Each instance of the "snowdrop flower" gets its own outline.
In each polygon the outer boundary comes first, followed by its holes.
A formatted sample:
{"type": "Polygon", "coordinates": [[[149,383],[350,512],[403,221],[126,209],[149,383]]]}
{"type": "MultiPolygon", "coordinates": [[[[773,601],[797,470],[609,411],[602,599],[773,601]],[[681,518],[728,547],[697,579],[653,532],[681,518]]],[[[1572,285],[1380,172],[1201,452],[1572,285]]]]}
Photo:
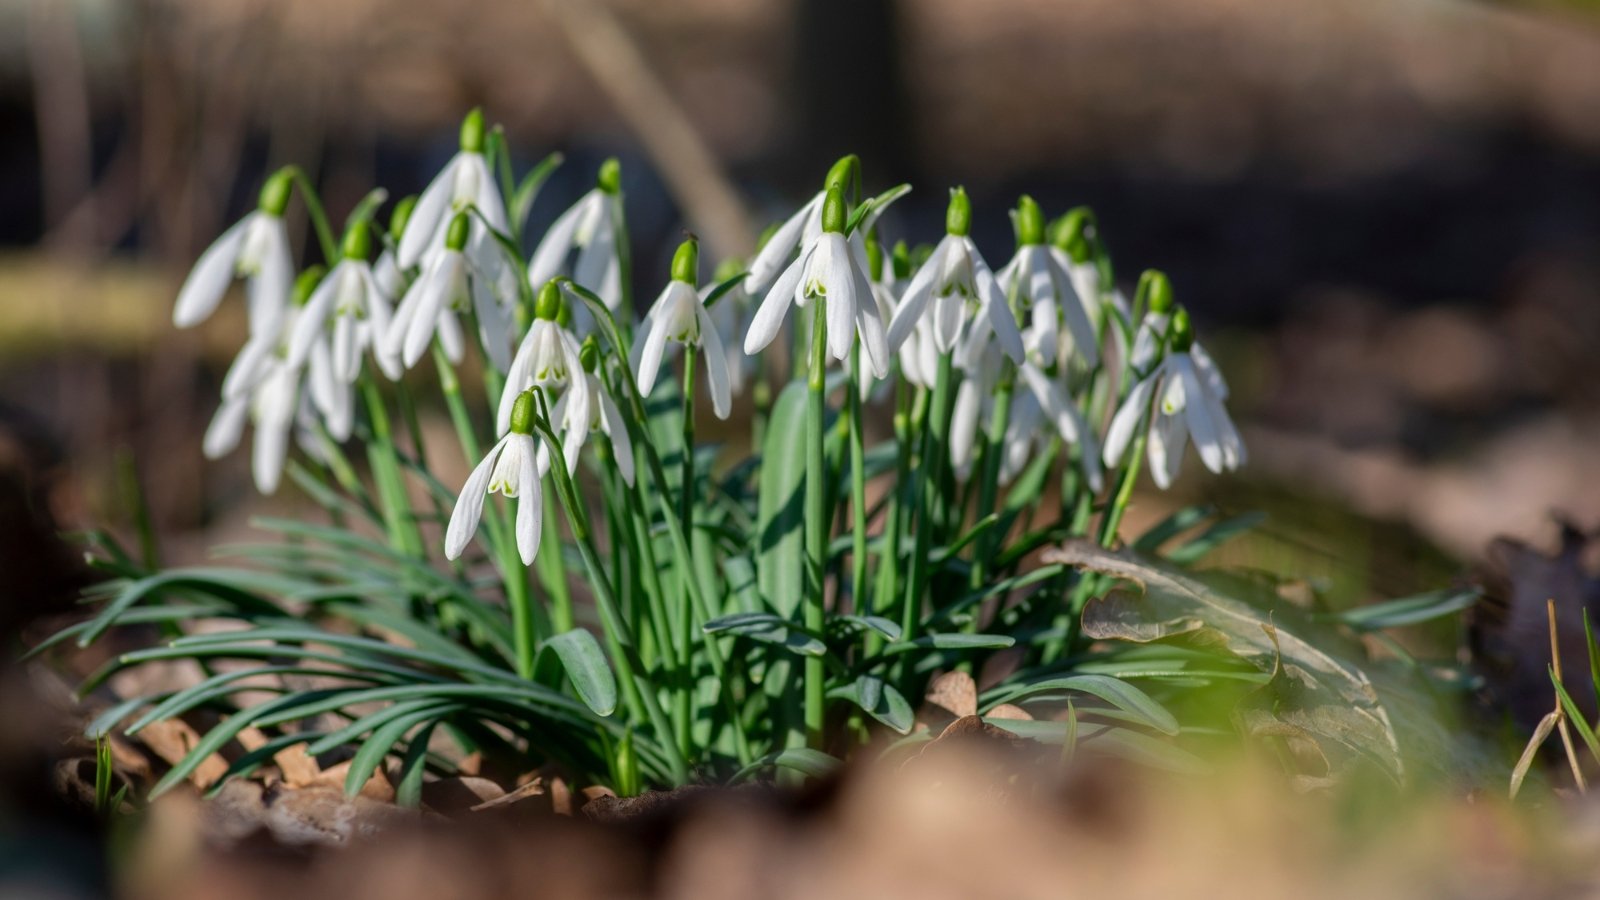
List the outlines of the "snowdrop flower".
{"type": "Polygon", "coordinates": [[[526,566],[534,563],[541,537],[542,513],[542,470],[538,463],[539,454],[532,433],[534,414],[534,399],[532,391],[523,391],[516,400],[511,417],[511,430],[495,444],[470,474],[462,489],[447,526],[445,552],[448,559],[458,559],[476,531],[487,495],[495,492],[517,501],[515,521],[515,538],[520,557],[526,566]]]}
{"type": "Polygon", "coordinates": [[[378,348],[379,355],[398,356],[406,368],[416,366],[436,335],[450,362],[459,363],[464,355],[464,344],[457,314],[472,303],[479,318],[480,337],[489,356],[498,366],[500,358],[509,354],[507,317],[488,292],[473,289],[473,280],[479,277],[463,252],[469,238],[470,224],[466,213],[458,213],[451,222],[444,249],[433,256],[422,274],[411,285],[400,302],[378,348]]]}
{"type": "MultiPolygon", "coordinates": [[[[1054,362],[1043,354],[1043,341],[1034,328],[1024,337],[1030,352],[1016,370],[1021,382],[1011,395],[1011,404],[1000,446],[999,482],[1008,483],[1022,471],[1031,455],[1055,434],[1068,444],[1079,446],[1081,467],[1092,490],[1098,493],[1103,483],[1097,443],[1093,433],[1058,378],[1046,371],[1054,362]]],[[[950,437],[952,463],[963,477],[970,467],[980,421],[992,415],[997,397],[996,386],[1001,375],[1001,355],[991,343],[977,368],[968,371],[958,390],[952,414],[950,437]]]]}
{"type": "MultiPolygon", "coordinates": [[[[573,414],[579,421],[588,417],[592,402],[586,381],[576,376],[583,371],[580,347],[574,336],[560,321],[566,316],[560,283],[553,279],[542,286],[536,298],[534,321],[524,337],[509,368],[497,412],[497,433],[504,434],[510,427],[515,404],[524,391],[534,387],[544,388],[550,394],[557,387],[566,387],[573,414]]],[[[576,457],[576,449],[564,448],[565,456],[576,457]]]]}
{"type": "MultiPolygon", "coordinates": [[[[1173,303],[1170,283],[1164,274],[1156,270],[1148,270],[1141,276],[1139,293],[1145,297],[1148,308],[1135,335],[1129,357],[1129,363],[1135,373],[1145,372],[1157,358],[1163,342],[1167,337],[1172,318],[1171,311],[1173,303]]],[[[1225,401],[1229,396],[1229,389],[1214,361],[1198,341],[1194,340],[1189,350],[1196,371],[1217,398],[1225,401]]]]}
{"type": "Polygon", "coordinates": [[[1015,297],[1025,310],[1031,311],[1030,326],[1040,354],[1051,360],[1061,360],[1074,353],[1091,367],[1098,363],[1098,341],[1093,323],[1078,296],[1069,273],[1052,254],[1045,242],[1045,223],[1039,206],[1031,197],[1024,195],[1013,213],[1019,245],[1015,255],[997,275],[1003,294],[1008,297],[1015,297]],[[1058,351],[1059,331],[1064,321],[1069,342],[1058,351]]]}
{"type": "Polygon", "coordinates": [[[939,352],[948,353],[955,349],[970,321],[981,321],[972,340],[967,341],[963,353],[967,365],[977,365],[983,346],[991,337],[998,342],[1002,350],[1016,362],[1023,360],[1024,351],[1019,328],[991,271],[970,236],[971,206],[964,189],[953,189],[947,216],[947,233],[912,279],[888,333],[890,348],[899,350],[922,318],[931,299],[934,305],[932,334],[939,352]]]}
{"type": "Polygon", "coordinates": [[[1156,485],[1166,489],[1177,475],[1187,441],[1191,435],[1204,464],[1214,474],[1233,470],[1244,463],[1247,453],[1221,399],[1199,372],[1192,354],[1193,336],[1187,311],[1180,308],[1172,315],[1167,354],[1134,386],[1112,420],[1106,439],[1104,458],[1107,467],[1117,466],[1147,414],[1152,417],[1148,435],[1148,458],[1156,485]]]}
{"type": "Polygon", "coordinates": [[[873,375],[879,379],[887,375],[889,350],[879,309],[863,267],[864,261],[842,234],[846,221],[844,202],[837,187],[828,187],[823,205],[822,231],[783,272],[761,302],[744,341],[745,354],[755,355],[777,336],[790,306],[805,307],[813,298],[824,301],[828,349],[836,359],[846,360],[858,333],[873,375]]]}
{"type": "Polygon", "coordinates": [[[797,250],[810,246],[823,231],[822,218],[823,206],[828,188],[837,188],[842,192],[847,189],[851,178],[859,172],[859,158],[852,154],[839,159],[829,171],[824,180],[824,187],[779,226],[764,242],[751,262],[745,280],[745,290],[752,295],[762,294],[770,289],[773,283],[788,266],[791,257],[797,250]]]}
{"type": "Polygon", "coordinates": [[[252,472],[255,485],[262,494],[269,495],[275,492],[280,481],[296,410],[298,373],[281,358],[273,358],[265,364],[261,380],[248,392],[223,401],[206,432],[202,447],[206,458],[215,460],[231,452],[240,443],[247,420],[254,425],[254,439],[252,447],[252,472]]]}
{"type": "Polygon", "coordinates": [[[483,221],[474,221],[475,247],[485,240],[494,242],[483,230],[484,224],[503,234],[509,234],[504,203],[484,154],[485,126],[482,111],[475,109],[465,118],[461,127],[459,150],[420,195],[400,237],[395,260],[401,269],[410,269],[447,246],[449,233],[455,219],[469,209],[476,209],[483,221]]]}
{"type": "Polygon", "coordinates": [[[622,302],[622,283],[619,241],[623,239],[621,224],[620,165],[615,159],[607,159],[599,169],[596,185],[555,221],[537,246],[529,262],[528,274],[529,282],[536,287],[563,273],[569,255],[576,249],[576,260],[570,270],[572,280],[600,297],[611,311],[618,311],[622,302]]]}
{"type": "MultiPolygon", "coordinates": [[[[576,472],[578,456],[587,435],[598,431],[612,441],[614,462],[625,484],[631,488],[634,483],[634,463],[631,439],[621,412],[595,373],[599,362],[599,347],[592,335],[587,338],[580,349],[583,382],[591,400],[587,408],[591,411],[586,415],[580,412],[580,405],[572,401],[573,389],[569,388],[556,402],[551,411],[552,418],[562,436],[563,453],[569,474],[576,472]]],[[[542,471],[549,467],[548,449],[541,446],[539,461],[542,471]]]]}
{"type": "Polygon", "coordinates": [[[252,337],[274,334],[289,302],[294,275],[292,258],[283,215],[288,203],[293,179],[292,170],[284,169],[273,175],[262,188],[257,209],[228,229],[201,255],[180,290],[173,314],[174,325],[187,328],[202,322],[214,312],[235,276],[246,279],[249,327],[252,337]]]}
{"type": "Polygon", "coordinates": [[[698,243],[692,238],[681,243],[674,256],[670,280],[642,320],[631,355],[640,393],[647,397],[654,388],[668,341],[704,348],[700,356],[705,363],[714,412],[718,418],[727,419],[731,410],[731,385],[726,356],[719,334],[695,287],[698,259],[698,243]]]}
{"type": "Polygon", "coordinates": [[[297,367],[304,365],[331,319],[332,331],[330,372],[342,384],[354,383],[359,373],[362,353],[372,347],[380,368],[390,379],[398,379],[403,372],[398,356],[378,350],[389,330],[391,313],[388,301],[378,284],[368,260],[371,242],[367,222],[359,222],[345,236],[340,261],[321,283],[296,318],[288,349],[289,365],[297,367]]]}

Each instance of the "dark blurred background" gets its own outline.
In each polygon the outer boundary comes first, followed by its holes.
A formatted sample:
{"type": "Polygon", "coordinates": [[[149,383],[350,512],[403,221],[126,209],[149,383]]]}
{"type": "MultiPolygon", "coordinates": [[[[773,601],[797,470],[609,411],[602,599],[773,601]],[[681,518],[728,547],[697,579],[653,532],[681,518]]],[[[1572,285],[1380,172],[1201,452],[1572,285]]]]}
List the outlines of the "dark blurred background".
{"type": "MultiPolygon", "coordinates": [[[[896,237],[936,238],[947,186],[964,182],[978,204],[978,241],[997,265],[1011,250],[1006,209],[1027,190],[1053,215],[1082,202],[1097,209],[1125,283],[1147,266],[1167,269],[1229,375],[1254,460],[1243,476],[1219,482],[1190,460],[1177,496],[1269,510],[1281,560],[1357,596],[1435,585],[1502,533],[1544,541],[1558,512],[1590,527],[1600,520],[1600,379],[1600,10],[1589,4],[1509,5],[1461,0],[792,0],[523,0],[4,0],[0,17],[0,462],[22,486],[5,519],[67,527],[130,521],[129,484],[141,482],[168,557],[196,559],[256,507],[242,457],[205,465],[199,439],[243,321],[224,316],[191,333],[170,327],[170,301],[195,254],[252,205],[262,174],[291,161],[311,172],[338,218],[375,182],[397,196],[418,191],[454,150],[456,122],[474,104],[504,126],[524,168],[554,149],[568,158],[533,210],[536,229],[586,189],[601,158],[619,155],[637,248],[637,293],[650,297],[685,226],[723,254],[747,252],[758,230],[810,193],[835,156],[859,152],[871,189],[906,179],[917,188],[884,226],[896,237]]],[[[1148,497],[1149,515],[1176,500],[1148,497]]]]}

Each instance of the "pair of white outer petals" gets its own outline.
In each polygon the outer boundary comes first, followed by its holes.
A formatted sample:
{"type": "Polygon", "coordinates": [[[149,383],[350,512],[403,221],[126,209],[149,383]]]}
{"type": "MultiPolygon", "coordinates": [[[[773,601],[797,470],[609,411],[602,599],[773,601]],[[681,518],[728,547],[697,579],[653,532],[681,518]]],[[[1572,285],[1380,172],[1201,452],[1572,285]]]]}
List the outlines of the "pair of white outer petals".
{"type": "Polygon", "coordinates": [[[251,337],[275,336],[290,301],[294,278],[293,263],[286,227],[283,218],[257,209],[228,229],[200,256],[180,290],[173,312],[174,325],[185,328],[198,324],[212,315],[235,277],[246,278],[248,320],[251,337]]]}
{"type": "Polygon", "coordinates": [[[1046,245],[1021,245],[1014,256],[997,274],[1003,297],[1015,295],[1023,299],[1031,309],[1030,328],[1036,352],[1061,364],[1074,354],[1090,367],[1098,364],[1099,352],[1095,326],[1086,304],[1079,295],[1072,276],[1046,245]],[[1063,342],[1060,333],[1061,323],[1066,325],[1067,340],[1063,342]]]}
{"type": "MultiPolygon", "coordinates": [[[[504,372],[510,363],[510,308],[499,298],[509,295],[502,275],[487,271],[470,254],[443,248],[425,261],[424,271],[406,291],[379,345],[380,356],[397,357],[405,368],[415,367],[436,337],[449,361],[459,364],[464,356],[464,339],[457,313],[470,303],[478,318],[480,339],[492,365],[504,372]]],[[[514,283],[508,288],[514,294],[514,283]]]]}
{"type": "Polygon", "coordinates": [[[1191,436],[1205,466],[1215,474],[1236,469],[1246,461],[1245,447],[1220,398],[1197,371],[1196,363],[1187,352],[1170,352],[1151,373],[1136,384],[1112,420],[1106,439],[1104,461],[1107,467],[1117,466],[1146,415],[1152,417],[1148,439],[1148,458],[1156,485],[1165,490],[1177,476],[1186,444],[1191,436]]]}
{"type": "Polygon", "coordinates": [[[716,416],[724,420],[730,415],[732,390],[727,355],[715,324],[695,287],[685,282],[673,279],[667,285],[642,320],[631,355],[640,393],[647,397],[654,388],[669,342],[693,345],[704,349],[699,355],[706,368],[709,391],[716,416]]]}
{"type": "Polygon", "coordinates": [[[887,336],[891,350],[898,350],[917,327],[932,301],[932,325],[928,332],[940,352],[951,353],[962,343],[958,360],[966,369],[978,365],[984,350],[991,339],[1019,365],[1024,359],[1024,348],[1020,330],[995,277],[969,236],[946,235],[915,274],[907,287],[887,336]],[[970,315],[968,299],[978,302],[977,316],[970,315]]]}
{"type": "MultiPolygon", "coordinates": [[[[559,387],[566,388],[563,400],[570,396],[574,412],[587,416],[596,402],[591,395],[589,379],[575,377],[584,372],[579,343],[571,333],[554,320],[535,319],[522,341],[507,371],[506,382],[497,408],[496,434],[504,434],[510,429],[512,412],[517,399],[524,391],[536,387],[551,391],[559,387]]],[[[575,463],[576,454],[563,448],[569,460],[569,470],[575,463]]]]}
{"type": "MultiPolygon", "coordinates": [[[[1016,367],[1024,388],[1014,393],[1006,431],[1003,435],[1000,480],[1006,484],[1019,473],[1039,439],[1047,433],[1043,427],[1053,428],[1065,442],[1080,446],[1083,470],[1092,490],[1098,492],[1102,486],[1102,473],[1094,434],[1072,403],[1070,396],[1058,380],[1049,376],[1029,357],[1016,367]]],[[[991,348],[974,370],[970,370],[957,390],[950,427],[950,458],[959,473],[970,467],[980,423],[992,412],[1000,359],[991,348]]],[[[1037,346],[1042,340],[1031,333],[1027,340],[1037,346]]]]}
{"type": "Polygon", "coordinates": [[[462,489],[448,523],[445,541],[446,558],[453,560],[459,558],[477,529],[488,494],[497,493],[517,501],[515,520],[515,540],[520,557],[525,565],[533,565],[540,544],[543,510],[541,454],[531,434],[508,433],[498,441],[472,471],[462,489]]]}
{"type": "Polygon", "coordinates": [[[568,258],[576,247],[578,254],[570,272],[573,281],[599,296],[609,309],[616,313],[622,301],[620,260],[618,254],[618,224],[614,206],[619,199],[598,188],[592,189],[554,221],[536,248],[529,262],[528,277],[535,291],[564,271],[568,258]]]}
{"type": "Polygon", "coordinates": [[[392,315],[388,298],[375,277],[371,265],[364,260],[344,259],[339,262],[312,294],[296,318],[288,346],[288,359],[291,366],[297,367],[305,364],[317,339],[326,333],[331,343],[331,367],[333,376],[344,384],[352,384],[359,375],[363,353],[370,347],[380,369],[391,381],[400,378],[403,372],[399,355],[389,352],[383,339],[388,335],[392,315]],[[331,319],[331,333],[326,330],[331,319]]]}
{"type": "Polygon", "coordinates": [[[828,351],[836,360],[847,360],[858,334],[870,372],[877,378],[887,377],[890,352],[878,303],[865,272],[865,253],[859,237],[848,240],[838,232],[821,232],[779,276],[755,313],[743,344],[745,354],[755,355],[775,339],[791,306],[803,308],[810,299],[821,299],[825,306],[828,351]]]}

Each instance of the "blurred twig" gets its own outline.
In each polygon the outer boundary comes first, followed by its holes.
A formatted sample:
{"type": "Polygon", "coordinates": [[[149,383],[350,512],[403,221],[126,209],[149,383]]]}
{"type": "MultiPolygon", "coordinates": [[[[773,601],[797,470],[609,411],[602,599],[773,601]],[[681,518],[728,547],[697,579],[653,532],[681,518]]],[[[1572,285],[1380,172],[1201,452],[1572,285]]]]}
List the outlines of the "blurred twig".
{"type": "Polygon", "coordinates": [[[688,219],[720,256],[745,255],[754,244],[750,216],[703,140],[645,59],[636,44],[602,0],[545,0],[545,7],[567,37],[576,54],[650,153],[688,219]]]}

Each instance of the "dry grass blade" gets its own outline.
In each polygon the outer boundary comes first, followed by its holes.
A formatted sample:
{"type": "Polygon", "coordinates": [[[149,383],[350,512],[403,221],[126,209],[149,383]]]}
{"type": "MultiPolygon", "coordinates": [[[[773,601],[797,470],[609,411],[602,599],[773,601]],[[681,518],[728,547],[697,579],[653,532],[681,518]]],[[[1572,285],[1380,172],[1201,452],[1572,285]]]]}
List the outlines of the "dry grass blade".
{"type": "Polygon", "coordinates": [[[1562,675],[1554,599],[1550,597],[1547,601],[1547,610],[1551,647],[1552,669],[1558,688],[1555,711],[1551,714],[1556,717],[1556,723],[1573,776],[1580,793],[1587,793],[1587,784],[1575,750],[1559,693],[1559,686],[1562,681],[1562,675]]]}
{"type": "Polygon", "coordinates": [[[1555,710],[1545,715],[1540,721],[1511,774],[1509,789],[1509,799],[1515,800],[1538,751],[1549,737],[1561,717],[1560,710],[1555,710]]]}

